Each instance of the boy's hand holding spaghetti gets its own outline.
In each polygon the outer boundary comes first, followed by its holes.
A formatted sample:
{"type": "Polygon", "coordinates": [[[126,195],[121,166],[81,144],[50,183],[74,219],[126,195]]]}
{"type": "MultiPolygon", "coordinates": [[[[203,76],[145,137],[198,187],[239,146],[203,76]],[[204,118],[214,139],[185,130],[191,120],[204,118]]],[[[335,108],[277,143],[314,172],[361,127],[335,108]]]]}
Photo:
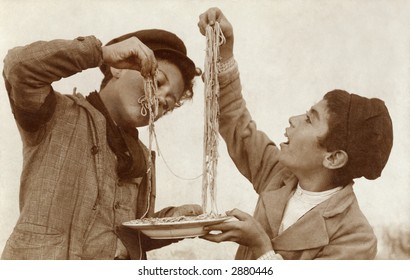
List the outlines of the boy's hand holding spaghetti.
{"type": "Polygon", "coordinates": [[[122,41],[107,46],[103,46],[102,49],[103,59],[104,63],[118,69],[131,69],[135,70],[140,71],[141,75],[145,77],[154,77],[157,69],[157,61],[152,50],[145,45],[136,37],[132,37],[122,41]]]}
{"type": "Polygon", "coordinates": [[[206,29],[208,25],[214,26],[217,21],[225,39],[225,43],[221,45],[219,49],[220,51],[220,64],[228,60],[233,57],[233,49],[234,39],[233,28],[230,22],[226,18],[222,12],[219,8],[210,8],[204,13],[200,15],[198,25],[200,31],[202,35],[206,36],[206,29]]]}

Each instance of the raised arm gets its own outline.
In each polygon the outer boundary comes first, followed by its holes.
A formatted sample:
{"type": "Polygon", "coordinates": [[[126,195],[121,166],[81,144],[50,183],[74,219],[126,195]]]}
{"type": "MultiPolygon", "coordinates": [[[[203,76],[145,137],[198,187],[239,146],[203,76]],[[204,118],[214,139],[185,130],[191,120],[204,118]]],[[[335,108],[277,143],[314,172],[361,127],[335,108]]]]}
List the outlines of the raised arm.
{"type": "Polygon", "coordinates": [[[43,41],[39,41],[23,47],[17,47],[10,50],[4,60],[4,69],[3,74],[13,113],[17,121],[24,129],[33,131],[42,124],[48,121],[51,117],[53,113],[55,105],[55,98],[51,84],[56,81],[82,71],[82,70],[98,66],[101,62],[101,43],[94,36],[88,37],[79,37],[74,40],[55,40],[47,42],[43,41]]]}
{"type": "Polygon", "coordinates": [[[73,40],[64,40],[40,41],[21,47],[17,47],[10,50],[4,60],[4,69],[3,74],[13,113],[18,123],[23,129],[33,131],[51,118],[55,107],[55,98],[52,83],[80,72],[86,69],[96,67],[104,63],[113,67],[140,70],[143,76],[154,75],[157,65],[153,52],[135,37],[130,38],[119,43],[103,47],[100,41],[93,36],[86,37],[79,37],[73,40]]]}

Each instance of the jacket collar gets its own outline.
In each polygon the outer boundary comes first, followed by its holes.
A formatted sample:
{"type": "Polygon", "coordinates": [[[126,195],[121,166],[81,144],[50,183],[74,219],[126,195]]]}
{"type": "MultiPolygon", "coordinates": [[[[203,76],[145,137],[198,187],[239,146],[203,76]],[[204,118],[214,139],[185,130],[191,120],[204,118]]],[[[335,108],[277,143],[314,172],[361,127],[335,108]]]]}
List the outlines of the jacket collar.
{"type": "Polygon", "coordinates": [[[278,235],[280,225],[287,202],[294,191],[298,182],[295,176],[284,180],[284,186],[279,189],[265,192],[260,196],[264,205],[266,213],[266,217],[269,222],[273,236],[271,237],[274,245],[274,249],[279,250],[300,250],[319,247],[328,244],[329,240],[328,233],[326,227],[325,219],[329,218],[341,213],[354,202],[355,198],[353,191],[352,184],[349,184],[340,191],[327,200],[321,203],[307,213],[294,224],[283,232],[281,235],[278,235]]]}

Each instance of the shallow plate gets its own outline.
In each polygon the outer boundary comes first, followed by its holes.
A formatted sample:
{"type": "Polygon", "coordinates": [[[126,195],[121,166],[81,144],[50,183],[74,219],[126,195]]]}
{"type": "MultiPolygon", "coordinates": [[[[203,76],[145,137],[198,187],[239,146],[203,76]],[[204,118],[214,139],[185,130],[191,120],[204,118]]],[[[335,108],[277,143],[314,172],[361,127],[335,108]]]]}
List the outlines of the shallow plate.
{"type": "Polygon", "coordinates": [[[173,239],[193,237],[202,236],[208,233],[209,231],[202,230],[204,226],[212,225],[221,223],[233,217],[229,216],[223,216],[221,217],[185,220],[170,221],[158,219],[153,219],[150,221],[146,219],[140,220],[135,220],[123,223],[123,225],[128,227],[142,231],[146,235],[153,239],[173,239]]]}

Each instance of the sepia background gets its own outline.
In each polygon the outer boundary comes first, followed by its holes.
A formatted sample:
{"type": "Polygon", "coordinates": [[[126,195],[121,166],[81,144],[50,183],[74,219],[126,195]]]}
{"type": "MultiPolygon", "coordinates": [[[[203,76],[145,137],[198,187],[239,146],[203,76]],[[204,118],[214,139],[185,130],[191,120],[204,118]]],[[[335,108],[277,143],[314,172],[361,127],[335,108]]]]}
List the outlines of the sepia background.
{"type": "MultiPolygon", "coordinates": [[[[198,16],[212,6],[219,6],[233,25],[235,34],[235,57],[239,64],[245,99],[258,127],[278,143],[286,140],[283,135],[290,116],[303,113],[322,98],[326,92],[338,88],[366,96],[384,99],[390,111],[394,128],[394,145],[389,161],[381,177],[374,181],[356,180],[355,189],[361,208],[374,228],[379,240],[379,259],[410,259],[410,128],[410,2],[405,0],[306,0],[253,0],[212,1],[208,0],[132,0],[127,1],[91,0],[86,1],[0,0],[0,55],[3,59],[8,49],[38,40],[73,39],[79,36],[94,35],[104,43],[117,36],[143,28],[161,28],[174,32],[184,39],[190,56],[199,67],[203,68],[205,53],[205,41],[197,27],[198,16]]],[[[157,161],[157,209],[172,205],[191,203],[201,204],[201,178],[203,149],[202,145],[203,125],[203,81],[197,79],[194,99],[157,122],[156,128],[161,155],[157,161]]],[[[22,165],[21,142],[8,103],[6,91],[3,83],[0,87],[0,253],[18,217],[19,178],[22,165]]],[[[219,213],[237,207],[252,214],[257,198],[250,183],[241,176],[228,157],[225,145],[222,139],[219,146],[220,157],[218,165],[217,202],[219,213]]],[[[215,244],[196,238],[186,240],[148,253],[150,259],[232,259],[237,248],[233,243],[215,244]]],[[[98,88],[102,75],[98,69],[90,69],[52,85],[60,92],[71,93],[74,87],[85,95],[98,88]]],[[[142,140],[147,143],[146,128],[141,128],[142,140]]]]}

